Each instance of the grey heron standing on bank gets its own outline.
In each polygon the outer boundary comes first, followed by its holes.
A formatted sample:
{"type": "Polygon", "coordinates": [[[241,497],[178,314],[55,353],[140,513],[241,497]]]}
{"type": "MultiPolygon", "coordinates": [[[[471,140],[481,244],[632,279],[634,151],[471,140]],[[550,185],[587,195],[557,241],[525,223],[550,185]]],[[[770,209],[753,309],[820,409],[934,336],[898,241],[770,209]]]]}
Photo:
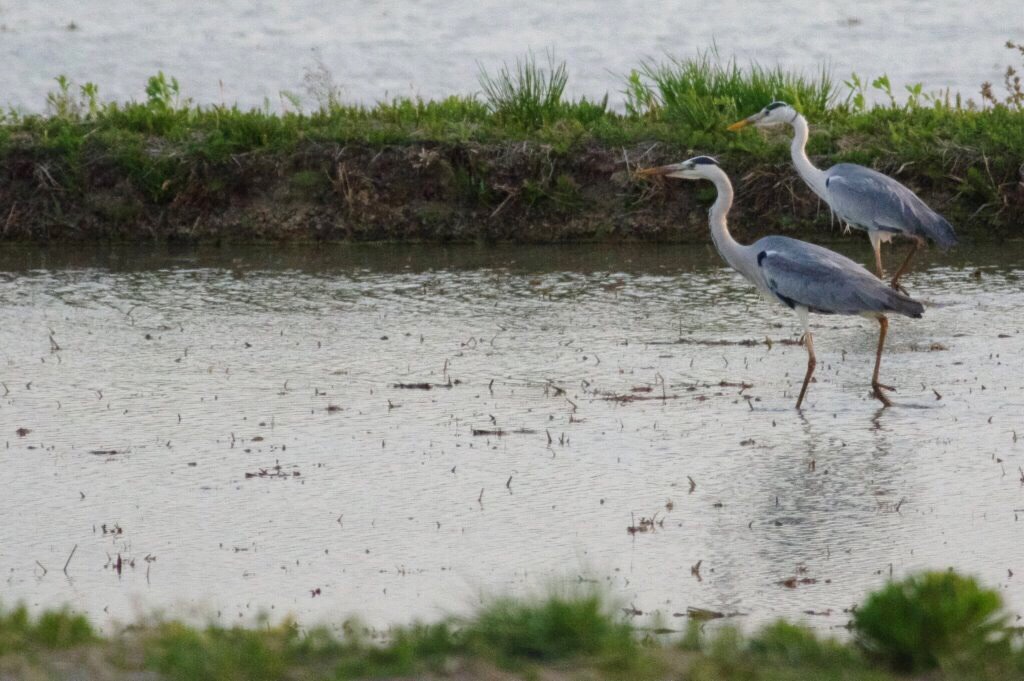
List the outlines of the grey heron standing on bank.
{"type": "Polygon", "coordinates": [[[823,247],[783,236],[767,236],[750,245],[741,245],[732,238],[727,225],[727,214],[733,201],[733,189],[728,177],[715,160],[706,156],[699,156],[680,163],[640,170],[638,175],[710,180],[717,188],[717,198],[709,213],[711,234],[716,248],[729,265],[743,275],[767,298],[783,304],[797,314],[803,327],[808,357],[808,365],[796,406],[799,410],[816,365],[812,335],[809,328],[809,313],[859,315],[877,319],[880,329],[872,381],[872,395],[888,407],[892,404],[882,391],[894,389],[879,383],[879,368],[888,326],[886,312],[920,318],[925,308],[922,304],[891,288],[854,261],[823,247]]]}
{"type": "Polygon", "coordinates": [[[804,182],[849,226],[867,231],[873,248],[879,278],[885,278],[879,246],[896,235],[911,239],[913,243],[904,261],[891,280],[892,287],[900,290],[899,279],[907,270],[915,253],[930,239],[944,249],[957,244],[955,232],[948,221],[929,207],[912,191],[896,180],[874,170],[857,164],[841,163],[823,171],[815,167],[806,154],[809,129],[806,119],[788,104],[776,100],[759,112],[728,127],[734,131],[749,125],[760,127],[788,124],[795,130],[790,150],[793,162],[804,182]]]}

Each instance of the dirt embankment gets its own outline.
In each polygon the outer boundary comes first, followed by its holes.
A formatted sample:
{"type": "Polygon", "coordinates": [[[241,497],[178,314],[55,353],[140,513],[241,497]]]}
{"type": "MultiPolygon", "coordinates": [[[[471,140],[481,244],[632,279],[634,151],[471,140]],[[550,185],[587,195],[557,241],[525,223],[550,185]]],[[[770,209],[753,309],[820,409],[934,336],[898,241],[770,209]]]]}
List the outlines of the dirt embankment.
{"type": "MultiPolygon", "coordinates": [[[[163,147],[145,150],[151,163],[140,164],[111,149],[87,148],[73,158],[30,146],[9,149],[0,160],[0,239],[50,241],[99,240],[190,240],[203,241],[288,240],[413,241],[448,242],[505,241],[529,243],[588,241],[702,241],[708,239],[706,211],[715,193],[709,183],[638,181],[629,172],[634,167],[680,160],[695,152],[651,144],[623,148],[589,144],[563,152],[538,143],[470,144],[421,143],[387,146],[308,143],[291,153],[253,152],[212,161],[163,147]]],[[[785,158],[771,163],[740,156],[719,158],[738,188],[730,223],[738,237],[748,238],[769,232],[819,235],[838,229],[826,209],[801,182],[785,158]]],[[[961,235],[982,240],[1024,235],[1024,183],[1004,182],[996,201],[965,193],[948,173],[900,167],[895,161],[881,170],[895,174],[953,222],[961,235]]]]}

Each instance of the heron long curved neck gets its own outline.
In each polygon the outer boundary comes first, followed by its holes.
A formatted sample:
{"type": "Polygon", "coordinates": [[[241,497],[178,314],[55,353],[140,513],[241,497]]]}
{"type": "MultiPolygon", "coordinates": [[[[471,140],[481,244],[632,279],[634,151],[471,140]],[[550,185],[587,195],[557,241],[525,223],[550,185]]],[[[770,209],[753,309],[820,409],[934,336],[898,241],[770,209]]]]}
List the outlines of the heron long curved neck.
{"type": "Polygon", "coordinates": [[[726,173],[716,166],[707,177],[715,185],[717,192],[717,197],[709,212],[709,218],[711,234],[716,247],[719,252],[729,265],[741,272],[745,272],[745,261],[742,257],[744,247],[733,239],[728,229],[727,220],[727,215],[732,205],[734,193],[731,183],[726,173]]]}
{"type": "Polygon", "coordinates": [[[809,136],[809,127],[805,118],[798,113],[791,123],[794,131],[794,135],[791,145],[791,154],[793,162],[798,172],[803,179],[820,198],[826,199],[825,173],[812,164],[806,152],[806,146],[809,136]]]}

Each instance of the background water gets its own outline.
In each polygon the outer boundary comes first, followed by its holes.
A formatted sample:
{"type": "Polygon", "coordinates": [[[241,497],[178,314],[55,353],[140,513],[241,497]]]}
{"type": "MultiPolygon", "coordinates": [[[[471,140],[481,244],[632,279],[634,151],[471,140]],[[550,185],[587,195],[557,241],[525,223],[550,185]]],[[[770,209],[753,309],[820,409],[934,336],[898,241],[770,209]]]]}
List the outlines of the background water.
{"type": "MultiPolygon", "coordinates": [[[[862,318],[816,318],[819,371],[803,414],[792,409],[806,357],[803,348],[780,342],[797,337],[798,325],[785,309],[767,305],[706,247],[416,248],[339,247],[193,252],[7,248],[0,255],[0,575],[3,600],[41,607],[69,603],[105,623],[154,611],[246,622],[260,610],[313,622],[357,614],[376,626],[464,611],[484,593],[529,593],[560,579],[598,582],[620,601],[679,628],[687,606],[745,613],[744,627],[783,615],[828,628],[846,623],[844,610],[890,577],[923,568],[957,567],[1000,589],[1015,612],[1024,612],[1024,441],[1024,286],[1024,261],[1010,249],[960,250],[953,260],[926,259],[904,283],[930,306],[923,320],[894,319],[882,371],[897,406],[884,410],[867,395],[877,327],[862,318]],[[645,518],[654,518],[653,532],[629,532],[645,518]],[[395,387],[425,381],[431,390],[395,387]]],[[[853,256],[868,261],[867,245],[849,241],[853,256]]]]}
{"type": "Polygon", "coordinates": [[[279,107],[281,90],[296,92],[312,107],[316,102],[304,92],[303,73],[321,59],[341,88],[343,100],[371,103],[386,96],[436,96],[477,91],[478,62],[492,70],[531,49],[540,52],[552,47],[569,64],[571,94],[601,97],[606,91],[619,104],[622,77],[644,57],[687,56],[716,42],[723,54],[799,69],[812,69],[828,61],[841,79],[853,71],[869,78],[888,72],[899,95],[906,83],[923,82],[929,91],[948,87],[975,98],[983,80],[999,82],[1012,55],[1002,46],[1008,38],[1024,39],[1024,6],[1017,0],[938,0],[931,2],[868,0],[861,2],[783,0],[771,3],[646,0],[553,2],[539,0],[462,2],[415,0],[400,2],[223,0],[209,3],[157,0],[3,0],[0,7],[0,104],[41,111],[58,74],[99,84],[104,98],[144,98],[145,79],[161,70],[180,79],[184,93],[199,102],[279,107]]]}

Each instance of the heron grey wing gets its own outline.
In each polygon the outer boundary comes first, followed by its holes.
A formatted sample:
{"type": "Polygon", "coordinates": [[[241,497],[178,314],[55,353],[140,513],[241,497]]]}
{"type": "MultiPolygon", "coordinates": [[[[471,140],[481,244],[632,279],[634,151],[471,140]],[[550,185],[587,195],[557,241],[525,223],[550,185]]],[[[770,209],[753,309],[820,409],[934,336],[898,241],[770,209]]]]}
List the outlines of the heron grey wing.
{"type": "Polygon", "coordinates": [[[842,255],[812,244],[783,237],[772,237],[758,242],[756,259],[768,289],[784,304],[794,309],[800,305],[813,312],[829,314],[897,313],[917,317],[923,312],[923,306],[909,297],[895,291],[872,275],[860,265],[842,255]]]}
{"type": "Polygon", "coordinates": [[[911,190],[896,180],[869,168],[854,164],[839,164],[827,170],[825,186],[829,204],[842,219],[860,228],[929,238],[944,248],[954,245],[957,241],[953,228],[944,218],[929,207],[911,190]]]}

